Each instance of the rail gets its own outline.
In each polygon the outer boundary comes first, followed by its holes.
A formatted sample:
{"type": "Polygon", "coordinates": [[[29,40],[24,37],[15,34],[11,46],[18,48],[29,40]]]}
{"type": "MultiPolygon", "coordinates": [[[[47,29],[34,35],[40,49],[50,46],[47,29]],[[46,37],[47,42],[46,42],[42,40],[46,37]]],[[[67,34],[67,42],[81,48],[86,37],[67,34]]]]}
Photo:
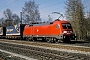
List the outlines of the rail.
{"type": "MultiPolygon", "coordinates": [[[[85,54],[77,53],[64,52],[63,50],[63,52],[61,51],[54,50],[41,48],[39,47],[30,46],[26,45],[15,44],[7,43],[3,42],[5,43],[0,42],[0,49],[12,52],[23,55],[28,56],[28,57],[33,56],[35,58],[39,57],[39,59],[45,59],[50,60],[51,58],[51,60],[55,59],[60,60],[68,60],[66,59],[73,60],[78,59],[82,60],[86,60],[84,59],[89,60],[90,58],[90,56],[85,54]]],[[[49,44],[48,46],[46,44],[42,45],[45,47],[46,46],[47,48],[49,46],[50,48],[49,44]],[[44,46],[44,45],[45,45],[45,46],[44,46]]],[[[63,49],[65,48],[67,47],[63,47],[63,49]]],[[[88,51],[87,49],[86,53],[88,51]]],[[[55,48],[57,47],[52,47],[55,48]]],[[[25,44],[24,42],[23,44],[25,44]]],[[[58,46],[57,48],[59,48],[58,46]]],[[[38,44],[39,44],[39,43],[38,42],[38,44]]],[[[40,45],[41,45],[41,44],[40,43],[40,45]]]]}

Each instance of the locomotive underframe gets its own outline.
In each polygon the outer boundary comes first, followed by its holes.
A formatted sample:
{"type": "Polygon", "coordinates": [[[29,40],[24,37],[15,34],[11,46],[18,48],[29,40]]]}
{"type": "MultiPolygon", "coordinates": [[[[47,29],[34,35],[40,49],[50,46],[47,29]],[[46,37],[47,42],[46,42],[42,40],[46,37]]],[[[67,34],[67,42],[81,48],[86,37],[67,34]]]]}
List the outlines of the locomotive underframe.
{"type": "Polygon", "coordinates": [[[75,40],[75,35],[74,34],[72,35],[68,35],[70,36],[66,35],[61,34],[63,35],[24,35],[23,38],[27,39],[25,40],[30,40],[34,41],[37,40],[41,40],[49,42],[62,42],[60,41],[66,42],[70,42],[70,40],[75,40]]]}
{"type": "Polygon", "coordinates": [[[63,42],[70,42],[71,40],[75,40],[76,36],[73,34],[71,35],[63,35],[63,42]]]}
{"type": "Polygon", "coordinates": [[[48,37],[53,37],[57,39],[63,39],[63,34],[61,35],[26,35],[22,36],[25,38],[28,37],[37,37],[38,38],[46,37],[50,38],[48,37]]]}
{"type": "Polygon", "coordinates": [[[25,38],[27,40],[33,40],[31,41],[40,40],[50,42],[56,42],[57,39],[63,39],[63,35],[56,35],[58,36],[54,35],[53,36],[51,35],[24,35],[23,38],[25,38]]]}

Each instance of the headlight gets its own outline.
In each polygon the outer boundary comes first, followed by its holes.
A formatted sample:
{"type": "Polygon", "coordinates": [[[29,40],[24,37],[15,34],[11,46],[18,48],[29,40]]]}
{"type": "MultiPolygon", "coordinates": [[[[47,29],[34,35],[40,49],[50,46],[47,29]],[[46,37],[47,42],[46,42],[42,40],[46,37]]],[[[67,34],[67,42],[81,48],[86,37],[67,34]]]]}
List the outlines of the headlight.
{"type": "Polygon", "coordinates": [[[74,32],[72,31],[63,31],[63,34],[67,33],[65,34],[70,34],[74,32]]]}
{"type": "Polygon", "coordinates": [[[63,33],[67,33],[67,31],[63,31],[63,33]]]}
{"type": "Polygon", "coordinates": [[[70,31],[70,33],[73,33],[73,31],[70,31]]]}

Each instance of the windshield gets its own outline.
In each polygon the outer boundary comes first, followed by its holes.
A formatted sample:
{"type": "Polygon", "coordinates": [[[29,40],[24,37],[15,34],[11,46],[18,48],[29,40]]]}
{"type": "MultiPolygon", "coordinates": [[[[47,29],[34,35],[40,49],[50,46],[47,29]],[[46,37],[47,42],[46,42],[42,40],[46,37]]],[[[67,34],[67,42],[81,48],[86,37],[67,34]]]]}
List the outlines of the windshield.
{"type": "Polygon", "coordinates": [[[62,24],[63,29],[72,29],[71,24],[62,24]]]}

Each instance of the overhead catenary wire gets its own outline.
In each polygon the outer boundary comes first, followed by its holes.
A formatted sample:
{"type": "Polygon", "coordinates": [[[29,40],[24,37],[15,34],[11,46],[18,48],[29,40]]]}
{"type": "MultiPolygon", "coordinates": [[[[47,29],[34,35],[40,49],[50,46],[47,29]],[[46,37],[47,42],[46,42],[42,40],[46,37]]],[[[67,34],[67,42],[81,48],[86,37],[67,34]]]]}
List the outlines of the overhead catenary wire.
{"type": "Polygon", "coordinates": [[[11,0],[9,0],[5,2],[0,5],[1,8],[4,4],[5,4],[9,2],[11,0]]]}
{"type": "MultiPolygon", "coordinates": [[[[40,8],[41,9],[43,9],[48,8],[62,3],[64,2],[58,2],[53,4],[52,4],[48,6],[40,8]]],[[[3,9],[14,3],[18,1],[19,0],[15,0],[15,1],[9,4],[5,5],[5,6],[0,8],[1,11],[3,9]]],[[[48,1],[43,2],[40,4],[38,5],[41,5],[46,3],[51,0],[46,0],[48,1]]],[[[56,7],[55,8],[56,10],[56,7]]]]}
{"type": "Polygon", "coordinates": [[[83,1],[84,7],[85,10],[90,12],[90,0],[85,1],[87,0],[85,0],[83,1]]]}
{"type": "Polygon", "coordinates": [[[48,8],[55,5],[57,5],[62,3],[64,2],[58,2],[56,3],[45,7],[39,8],[42,9],[48,8]]]}
{"type": "MultiPolygon", "coordinates": [[[[58,2],[53,4],[52,4],[48,6],[40,8],[40,9],[44,9],[54,6],[65,2],[58,2]]],[[[52,10],[58,9],[59,7],[58,8],[56,7],[52,9],[49,10],[51,11],[52,10]]],[[[45,11],[47,11],[46,9],[45,11]]],[[[52,12],[53,12],[54,11],[52,11],[52,12]]],[[[46,14],[46,13],[45,12],[45,14],[46,14]]]]}
{"type": "Polygon", "coordinates": [[[5,7],[0,8],[1,11],[2,9],[7,7],[12,4],[18,1],[19,0],[15,0],[15,1],[9,4],[4,6],[5,7]]]}
{"type": "MultiPolygon", "coordinates": [[[[48,8],[52,6],[54,6],[65,2],[58,2],[53,4],[52,4],[48,6],[39,8],[39,9],[43,9],[48,8]]],[[[44,2],[38,4],[39,6],[48,2],[49,1],[51,0],[48,0],[44,2]]],[[[58,9],[56,7],[53,9],[58,9]]]]}
{"type": "Polygon", "coordinates": [[[46,3],[50,1],[51,0],[46,0],[48,1],[45,1],[41,3],[37,4],[40,5],[45,4],[46,3]]]}

